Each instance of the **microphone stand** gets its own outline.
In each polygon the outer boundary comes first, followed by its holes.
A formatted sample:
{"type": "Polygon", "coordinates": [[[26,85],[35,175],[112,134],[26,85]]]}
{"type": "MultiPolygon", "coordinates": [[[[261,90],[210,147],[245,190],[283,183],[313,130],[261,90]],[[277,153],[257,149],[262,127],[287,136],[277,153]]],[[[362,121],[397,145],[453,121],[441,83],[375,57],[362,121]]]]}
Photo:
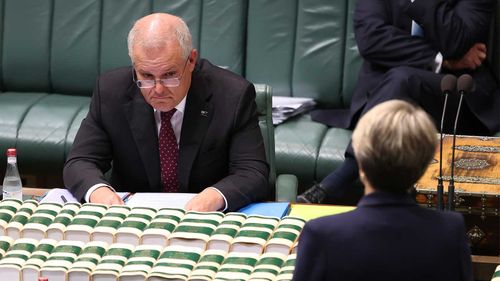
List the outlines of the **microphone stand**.
{"type": "Polygon", "coordinates": [[[444,118],[445,118],[448,99],[450,93],[455,91],[457,83],[457,79],[454,75],[448,74],[442,78],[441,83],[441,91],[443,92],[444,96],[442,115],[440,126],[440,140],[439,163],[439,174],[437,188],[437,205],[436,203],[437,210],[444,210],[444,204],[443,195],[444,191],[443,182],[442,172],[443,168],[442,169],[443,142],[443,138],[444,118]]]}
{"type": "Polygon", "coordinates": [[[460,96],[453,130],[452,154],[451,165],[451,172],[450,179],[448,187],[448,210],[454,211],[455,207],[454,201],[455,193],[454,179],[455,157],[456,135],[457,126],[464,95],[465,93],[470,91],[473,87],[474,82],[471,76],[467,74],[464,74],[459,77],[457,84],[458,91],[460,96]]]}
{"type": "Polygon", "coordinates": [[[448,210],[453,211],[454,211],[455,208],[454,203],[454,192],[455,188],[454,183],[454,177],[455,157],[456,135],[457,124],[459,119],[460,111],[463,99],[463,91],[460,91],[460,96],[459,103],[455,120],[453,134],[452,151],[451,168],[451,172],[450,179],[448,187],[448,210]]]}
{"type": "Polygon", "coordinates": [[[445,91],[444,105],[443,110],[440,127],[441,127],[440,134],[440,148],[439,157],[440,155],[439,164],[439,174],[437,188],[437,208],[438,210],[442,210],[444,209],[443,198],[444,187],[443,187],[442,166],[443,143],[443,132],[444,120],[448,98],[448,93],[449,92],[445,91]]]}

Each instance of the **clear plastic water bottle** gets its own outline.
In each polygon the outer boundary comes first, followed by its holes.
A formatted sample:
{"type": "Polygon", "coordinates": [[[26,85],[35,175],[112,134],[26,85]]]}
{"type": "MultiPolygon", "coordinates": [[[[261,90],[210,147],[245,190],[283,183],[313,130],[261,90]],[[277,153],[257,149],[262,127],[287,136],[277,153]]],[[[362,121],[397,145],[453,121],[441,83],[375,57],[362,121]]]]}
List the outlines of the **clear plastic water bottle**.
{"type": "Polygon", "coordinates": [[[7,166],[3,183],[3,197],[4,199],[8,198],[12,198],[22,200],[22,185],[17,166],[17,153],[15,148],[9,148],[6,153],[7,155],[7,166]]]}

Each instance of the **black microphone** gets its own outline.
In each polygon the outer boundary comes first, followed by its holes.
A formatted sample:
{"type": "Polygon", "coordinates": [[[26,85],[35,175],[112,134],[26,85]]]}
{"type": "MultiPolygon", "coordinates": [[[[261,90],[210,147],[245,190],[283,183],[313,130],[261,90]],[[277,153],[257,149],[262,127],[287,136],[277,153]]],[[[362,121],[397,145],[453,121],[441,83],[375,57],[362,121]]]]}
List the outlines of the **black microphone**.
{"type": "Polygon", "coordinates": [[[457,88],[459,95],[459,102],[456,114],[453,132],[452,156],[451,163],[451,171],[450,180],[448,188],[448,210],[452,211],[455,208],[454,203],[454,177],[455,155],[456,132],[460,111],[464,95],[471,91],[474,86],[474,82],[472,77],[468,74],[462,74],[458,79],[457,84],[457,88]]]}
{"type": "Polygon", "coordinates": [[[448,99],[449,94],[453,94],[456,90],[457,80],[456,76],[450,74],[446,74],[441,80],[441,90],[444,96],[443,108],[442,113],[440,127],[440,140],[439,163],[439,174],[437,188],[437,210],[444,210],[443,189],[442,166],[443,144],[443,133],[444,121],[448,99]]]}

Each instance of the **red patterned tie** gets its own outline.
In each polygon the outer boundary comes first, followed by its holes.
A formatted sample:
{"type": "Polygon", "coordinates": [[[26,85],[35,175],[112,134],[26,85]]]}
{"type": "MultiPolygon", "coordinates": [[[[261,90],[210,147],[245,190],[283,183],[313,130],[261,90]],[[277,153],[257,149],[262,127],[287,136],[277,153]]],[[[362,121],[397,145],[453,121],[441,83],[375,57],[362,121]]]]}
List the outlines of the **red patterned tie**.
{"type": "Polygon", "coordinates": [[[178,165],[178,145],[176,139],[170,120],[174,113],[175,113],[176,109],[175,108],[167,112],[161,112],[161,125],[159,137],[159,147],[161,170],[161,178],[163,187],[165,192],[178,192],[177,163],[178,165]]]}

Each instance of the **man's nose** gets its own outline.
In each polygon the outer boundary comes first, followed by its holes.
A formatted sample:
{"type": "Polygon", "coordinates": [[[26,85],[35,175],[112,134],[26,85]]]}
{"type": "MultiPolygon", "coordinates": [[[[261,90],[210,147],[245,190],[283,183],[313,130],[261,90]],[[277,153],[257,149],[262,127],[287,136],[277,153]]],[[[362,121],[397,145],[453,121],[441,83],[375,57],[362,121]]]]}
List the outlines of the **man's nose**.
{"type": "Polygon", "coordinates": [[[155,80],[155,91],[158,93],[163,93],[166,87],[164,87],[162,81],[158,79],[159,80],[155,80]]]}

